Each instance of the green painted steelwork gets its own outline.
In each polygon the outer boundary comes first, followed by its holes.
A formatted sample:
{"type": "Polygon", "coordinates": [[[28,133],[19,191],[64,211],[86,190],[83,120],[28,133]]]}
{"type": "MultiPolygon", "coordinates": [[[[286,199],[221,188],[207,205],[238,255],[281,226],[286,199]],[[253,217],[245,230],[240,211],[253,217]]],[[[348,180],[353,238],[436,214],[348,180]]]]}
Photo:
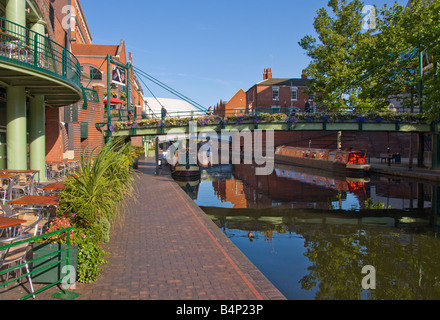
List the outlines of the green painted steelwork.
{"type": "Polygon", "coordinates": [[[84,88],[85,96],[87,101],[90,101],[99,102],[99,98],[98,93],[97,91],[92,89],[84,88]]]}
{"type": "MultiPolygon", "coordinates": [[[[222,125],[213,125],[197,126],[197,131],[200,132],[208,130],[213,130],[219,132],[223,129],[226,130],[231,130],[236,129],[240,131],[243,130],[250,130],[252,131],[256,129],[264,130],[285,131],[377,131],[382,132],[386,131],[395,132],[411,132],[432,133],[433,131],[432,126],[425,124],[402,124],[397,128],[395,124],[379,123],[368,123],[368,130],[360,129],[359,123],[335,123],[330,125],[323,122],[298,122],[294,127],[288,128],[288,124],[284,123],[261,123],[257,125],[252,123],[243,123],[239,125],[234,124],[221,126],[222,125]]],[[[111,136],[153,136],[171,133],[188,133],[189,127],[188,125],[170,127],[164,126],[162,131],[162,127],[143,128],[141,127],[137,128],[134,135],[132,129],[123,129],[111,132],[111,136]]],[[[106,130],[104,135],[108,136],[108,132],[106,130]]],[[[363,127],[367,126],[364,122],[363,127]]]]}
{"type": "MultiPolygon", "coordinates": [[[[112,71],[111,66],[114,65],[121,68],[125,69],[127,73],[126,79],[127,83],[125,86],[125,92],[127,99],[125,108],[122,107],[117,109],[113,109],[117,114],[118,119],[122,121],[122,117],[135,121],[137,117],[137,111],[135,107],[131,108],[130,98],[131,96],[131,82],[130,73],[133,67],[129,62],[124,65],[119,62],[114,60],[109,53],[106,58],[107,66],[107,103],[106,107],[107,119],[107,123],[98,123],[94,126],[99,129],[104,126],[107,125],[108,132],[105,136],[107,141],[111,134],[111,130],[109,130],[112,123],[111,95],[111,85],[112,81],[111,79],[112,71]]],[[[136,129],[132,128],[132,134],[135,134],[136,129]]]]}
{"type": "Polygon", "coordinates": [[[20,23],[26,24],[18,18],[14,17],[15,20],[20,20],[19,24],[0,17],[0,41],[2,45],[0,47],[0,79],[4,86],[22,86],[27,88],[29,94],[34,95],[42,94],[45,95],[46,103],[53,107],[60,107],[74,103],[81,99],[81,75],[80,64],[74,55],[63,47],[50,39],[44,35],[44,21],[40,21],[33,26],[33,30],[23,27],[20,23]]]}
{"type": "MultiPolygon", "coordinates": [[[[54,267],[63,263],[70,266],[71,236],[67,236],[67,244],[66,249],[63,249],[56,252],[53,252],[48,255],[37,258],[39,259],[34,259],[27,262],[30,266],[31,265],[36,262],[61,253],[66,251],[66,258],[55,262],[50,264],[46,264],[44,267],[32,269],[29,273],[22,273],[15,278],[1,283],[0,287],[4,287],[21,279],[28,277],[28,275],[32,275],[54,267]]],[[[10,248],[24,244],[52,237],[59,234],[64,233],[67,235],[70,235],[74,227],[71,227],[64,229],[45,234],[43,235],[25,239],[26,240],[19,241],[0,247],[0,251],[8,250],[10,248]]],[[[19,300],[25,300],[54,286],[61,283],[64,279],[62,278],[58,280],[39,289],[32,293],[26,295],[19,300]]],[[[21,269],[25,267],[26,263],[22,263],[0,272],[0,276],[10,273],[12,271],[21,269]]]]}

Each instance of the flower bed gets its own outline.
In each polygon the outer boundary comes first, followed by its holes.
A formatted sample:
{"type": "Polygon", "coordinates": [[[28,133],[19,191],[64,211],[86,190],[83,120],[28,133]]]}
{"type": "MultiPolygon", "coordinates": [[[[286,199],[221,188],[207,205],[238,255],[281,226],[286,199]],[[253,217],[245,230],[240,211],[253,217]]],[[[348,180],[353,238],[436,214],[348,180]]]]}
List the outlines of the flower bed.
{"type": "Polygon", "coordinates": [[[427,123],[427,119],[426,115],[410,113],[400,113],[385,111],[387,112],[369,112],[361,114],[354,112],[332,112],[326,113],[322,112],[308,113],[297,113],[293,115],[288,115],[284,113],[276,113],[272,114],[268,113],[249,114],[239,115],[226,115],[224,118],[217,115],[208,116],[193,118],[189,117],[185,118],[172,117],[165,119],[162,123],[161,119],[156,118],[150,119],[143,119],[138,121],[118,122],[110,126],[110,131],[115,132],[122,130],[137,128],[152,128],[157,127],[187,126],[190,121],[195,121],[198,126],[229,124],[234,124],[251,123],[255,124],[264,123],[289,123],[293,124],[299,122],[326,122],[330,123],[337,122],[372,122],[376,123],[389,122],[427,123]]]}

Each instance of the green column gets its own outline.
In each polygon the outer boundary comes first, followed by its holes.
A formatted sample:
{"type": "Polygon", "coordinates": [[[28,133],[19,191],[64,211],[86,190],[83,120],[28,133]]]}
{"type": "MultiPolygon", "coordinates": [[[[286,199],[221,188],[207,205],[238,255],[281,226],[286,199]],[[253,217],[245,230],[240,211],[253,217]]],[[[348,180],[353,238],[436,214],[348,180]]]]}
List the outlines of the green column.
{"type": "Polygon", "coordinates": [[[15,23],[25,26],[26,18],[26,14],[25,9],[26,1],[24,0],[7,0],[6,9],[6,19],[15,23]]]}
{"type": "Polygon", "coordinates": [[[27,170],[27,132],[26,109],[26,95],[25,88],[21,87],[8,87],[7,90],[7,163],[8,169],[21,170],[27,170]]]}
{"type": "MultiPolygon", "coordinates": [[[[40,174],[40,181],[47,181],[45,166],[46,152],[45,122],[45,99],[44,95],[36,95],[34,98],[30,99],[29,118],[29,136],[30,168],[32,170],[39,170],[40,174]]],[[[44,35],[46,23],[42,20],[41,19],[30,28],[37,34],[44,35]]]]}
{"type": "Polygon", "coordinates": [[[29,126],[30,158],[30,170],[40,170],[40,181],[47,181],[45,166],[46,152],[45,123],[45,105],[44,96],[38,95],[31,99],[30,98],[29,118],[29,126]]]}
{"type": "MultiPolygon", "coordinates": [[[[7,90],[7,155],[8,153],[7,163],[8,169],[23,170],[27,169],[27,139],[26,116],[26,95],[25,88],[19,87],[9,87],[7,90]]],[[[6,7],[5,6],[6,19],[19,25],[26,26],[25,0],[7,0],[6,7]]],[[[6,26],[9,32],[15,33],[16,36],[20,31],[12,24],[6,26]]]]}

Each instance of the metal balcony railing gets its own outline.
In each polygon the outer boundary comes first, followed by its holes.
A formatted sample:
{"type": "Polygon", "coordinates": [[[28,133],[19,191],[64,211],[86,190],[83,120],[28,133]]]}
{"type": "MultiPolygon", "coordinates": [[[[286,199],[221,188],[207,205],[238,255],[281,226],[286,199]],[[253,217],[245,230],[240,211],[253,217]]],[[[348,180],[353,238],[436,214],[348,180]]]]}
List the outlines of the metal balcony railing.
{"type": "Polygon", "coordinates": [[[64,47],[48,38],[22,26],[0,17],[0,60],[14,63],[38,71],[53,75],[68,81],[80,87],[81,73],[80,64],[74,55],[64,47]]]}

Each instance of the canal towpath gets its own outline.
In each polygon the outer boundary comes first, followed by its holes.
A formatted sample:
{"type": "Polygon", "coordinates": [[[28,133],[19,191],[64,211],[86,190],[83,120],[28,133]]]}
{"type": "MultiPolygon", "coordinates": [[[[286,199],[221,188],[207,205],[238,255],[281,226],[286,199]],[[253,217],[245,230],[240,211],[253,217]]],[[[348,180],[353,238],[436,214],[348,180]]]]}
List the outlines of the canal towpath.
{"type": "MultiPolygon", "coordinates": [[[[103,267],[103,271],[95,282],[87,284],[77,283],[73,292],[80,295],[75,300],[285,300],[284,296],[273,285],[226,236],[220,229],[191,199],[171,178],[167,165],[156,175],[155,159],[148,158],[139,162],[139,171],[136,176],[137,196],[135,200],[128,198],[129,203],[124,210],[121,220],[112,231],[110,242],[105,245],[107,263],[103,267]]],[[[37,295],[37,300],[53,300],[52,294],[61,290],[56,286],[37,295]]],[[[9,299],[4,293],[0,299],[9,299]]],[[[26,292],[19,286],[23,297],[26,292]]],[[[28,283],[23,280],[23,285],[29,287],[28,283]]]]}
{"type": "Polygon", "coordinates": [[[418,181],[422,180],[427,182],[436,183],[440,183],[440,170],[432,170],[429,166],[419,167],[417,165],[417,159],[413,160],[411,167],[410,166],[408,158],[402,158],[400,163],[393,163],[395,162],[389,164],[385,161],[383,161],[379,158],[369,158],[370,170],[370,174],[378,174],[392,177],[396,178],[409,179],[413,179],[418,181]]]}

